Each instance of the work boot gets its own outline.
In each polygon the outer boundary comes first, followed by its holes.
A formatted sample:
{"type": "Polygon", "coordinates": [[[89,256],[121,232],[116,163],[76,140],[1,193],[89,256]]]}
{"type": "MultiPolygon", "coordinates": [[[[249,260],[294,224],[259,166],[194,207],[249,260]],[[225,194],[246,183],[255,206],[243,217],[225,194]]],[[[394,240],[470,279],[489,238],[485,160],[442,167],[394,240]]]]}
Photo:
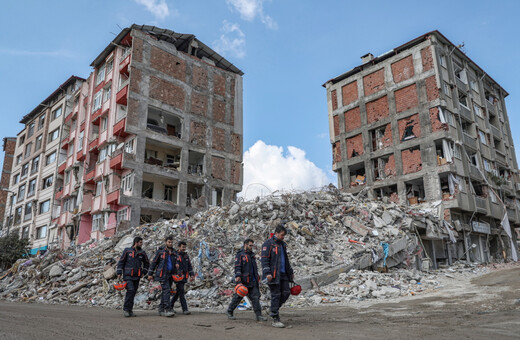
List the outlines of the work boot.
{"type": "Polygon", "coordinates": [[[161,316],[162,316],[162,313],[164,313],[164,310],[160,309],[158,311],[158,315],[161,316]]]}
{"type": "Polygon", "coordinates": [[[131,312],[124,310],[124,317],[131,317],[131,312]]]}
{"type": "Polygon", "coordinates": [[[192,313],[188,310],[184,310],[183,313],[185,315],[189,315],[192,313]]]}
{"type": "Polygon", "coordinates": [[[172,317],[176,314],[170,310],[166,310],[168,311],[162,311],[160,315],[163,316],[168,317],[172,317]]]}
{"type": "Polygon", "coordinates": [[[233,312],[227,311],[227,313],[226,313],[229,320],[236,320],[236,318],[233,314],[233,312]]]}
{"type": "Polygon", "coordinates": [[[132,317],[136,317],[136,314],[132,313],[134,312],[132,311],[129,312],[131,318],[132,317]]]}
{"type": "Polygon", "coordinates": [[[281,322],[279,317],[275,317],[272,322],[272,326],[276,328],[283,328],[286,326],[281,322]]]}
{"type": "Polygon", "coordinates": [[[267,318],[261,315],[257,315],[256,318],[257,321],[267,321],[267,318]]]}

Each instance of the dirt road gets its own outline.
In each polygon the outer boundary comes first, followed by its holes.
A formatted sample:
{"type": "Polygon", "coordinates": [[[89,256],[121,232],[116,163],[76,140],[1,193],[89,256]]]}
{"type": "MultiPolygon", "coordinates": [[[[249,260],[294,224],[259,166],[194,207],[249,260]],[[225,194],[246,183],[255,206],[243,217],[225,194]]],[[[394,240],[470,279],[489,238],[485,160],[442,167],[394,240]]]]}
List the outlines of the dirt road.
{"type": "Polygon", "coordinates": [[[237,321],[230,321],[222,314],[195,312],[191,316],[178,315],[170,319],[159,317],[155,312],[137,310],[138,318],[122,318],[122,311],[116,310],[59,305],[0,303],[0,339],[159,339],[237,339],[242,338],[259,339],[277,336],[281,339],[401,339],[434,338],[501,339],[520,338],[520,266],[512,268],[496,271],[471,280],[463,281],[428,294],[384,303],[363,303],[345,307],[330,305],[309,309],[282,309],[282,320],[291,328],[273,329],[268,322],[254,322],[252,312],[237,312],[237,321]]]}

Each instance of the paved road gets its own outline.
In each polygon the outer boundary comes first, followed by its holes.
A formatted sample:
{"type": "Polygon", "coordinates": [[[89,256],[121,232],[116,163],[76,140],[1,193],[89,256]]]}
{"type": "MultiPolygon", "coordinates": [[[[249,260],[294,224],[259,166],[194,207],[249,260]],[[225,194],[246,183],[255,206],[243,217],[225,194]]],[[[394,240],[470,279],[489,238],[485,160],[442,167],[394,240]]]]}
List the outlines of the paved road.
{"type": "Polygon", "coordinates": [[[274,337],[282,339],[413,339],[421,338],[444,339],[520,339],[520,268],[513,268],[482,276],[472,282],[461,282],[460,286],[445,289],[427,296],[421,296],[396,302],[347,307],[329,305],[310,309],[283,309],[282,318],[292,328],[274,329],[266,322],[261,323],[253,321],[253,312],[237,312],[238,320],[229,322],[223,314],[196,312],[189,316],[178,315],[170,319],[158,316],[154,311],[140,311],[137,318],[123,318],[121,311],[100,308],[59,305],[25,304],[0,302],[0,339],[211,339],[238,339],[247,337],[251,339],[264,339],[274,337]]]}

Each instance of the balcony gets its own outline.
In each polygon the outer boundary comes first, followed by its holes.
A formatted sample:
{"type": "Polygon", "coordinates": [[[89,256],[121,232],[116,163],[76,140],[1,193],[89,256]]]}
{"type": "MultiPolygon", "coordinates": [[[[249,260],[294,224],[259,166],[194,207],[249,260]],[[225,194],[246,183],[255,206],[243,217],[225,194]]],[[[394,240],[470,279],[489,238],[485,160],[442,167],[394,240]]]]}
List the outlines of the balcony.
{"type": "Polygon", "coordinates": [[[107,195],[107,204],[118,204],[119,202],[120,191],[119,188],[111,192],[107,195]]]}
{"type": "Polygon", "coordinates": [[[126,117],[122,119],[115,124],[113,130],[113,135],[124,137],[128,136],[128,134],[125,130],[126,124],[126,117]]]}
{"type": "Polygon", "coordinates": [[[459,105],[459,111],[462,117],[468,121],[473,122],[474,120],[474,119],[473,115],[469,108],[466,107],[462,105],[459,105]]]}
{"type": "Polygon", "coordinates": [[[85,160],[86,156],[86,155],[83,151],[83,149],[82,149],[78,151],[76,155],[78,161],[82,161],[85,160]]]}
{"type": "Polygon", "coordinates": [[[498,162],[502,163],[502,165],[507,165],[506,158],[504,154],[499,151],[495,149],[495,160],[498,162]]]}
{"type": "Polygon", "coordinates": [[[486,102],[486,106],[489,112],[495,113],[495,108],[494,104],[490,102],[486,99],[485,102],[486,102]]]}
{"type": "Polygon", "coordinates": [[[515,183],[515,190],[518,192],[520,192],[520,183],[515,183]]]}
{"type": "Polygon", "coordinates": [[[470,176],[474,177],[476,179],[481,180],[483,179],[480,171],[475,165],[471,164],[469,166],[469,170],[470,176]]]}
{"type": "Polygon", "coordinates": [[[498,127],[493,126],[495,125],[490,124],[491,129],[493,136],[502,138],[502,135],[498,127]]]}
{"type": "Polygon", "coordinates": [[[96,168],[97,167],[93,166],[89,168],[85,171],[85,175],[84,177],[85,183],[94,183],[95,172],[96,168]]]}
{"type": "Polygon", "coordinates": [[[85,125],[86,123],[84,119],[82,123],[81,121],[80,128],[80,132],[84,130],[85,130],[85,125]]]}
{"type": "Polygon", "coordinates": [[[111,169],[121,170],[122,168],[122,164],[123,154],[122,149],[118,149],[120,150],[116,150],[111,156],[110,163],[109,165],[111,169]]]}
{"type": "Polygon", "coordinates": [[[100,118],[103,114],[104,113],[101,108],[97,110],[92,114],[91,121],[91,123],[95,125],[99,125],[100,123],[100,118]]]}
{"type": "Polygon", "coordinates": [[[68,149],[69,145],[69,140],[70,135],[68,135],[62,139],[61,144],[61,149],[68,149]]]}
{"type": "Polygon", "coordinates": [[[116,96],[116,103],[123,105],[127,105],[128,91],[129,85],[127,84],[120,90],[118,92],[116,96]]]}
{"type": "Polygon", "coordinates": [[[89,143],[89,151],[92,152],[96,152],[98,151],[97,147],[98,149],[98,137],[97,137],[89,143]]]}
{"type": "Polygon", "coordinates": [[[510,221],[517,222],[518,218],[517,217],[516,210],[512,208],[508,207],[505,209],[507,210],[508,218],[510,221]]]}
{"type": "Polygon", "coordinates": [[[63,163],[59,165],[58,169],[58,173],[61,174],[63,174],[65,170],[67,165],[66,162],[63,162],[63,163]]]}
{"type": "Polygon", "coordinates": [[[63,195],[63,187],[60,187],[56,193],[55,194],[55,199],[57,200],[61,199],[61,198],[63,195]]]}
{"type": "Polygon", "coordinates": [[[475,150],[477,150],[477,142],[476,138],[469,135],[465,133],[463,133],[463,140],[465,145],[470,147],[474,149],[475,150]]]}
{"type": "Polygon", "coordinates": [[[119,71],[121,74],[125,74],[127,77],[129,74],[129,67],[131,58],[131,54],[128,54],[121,62],[119,67],[120,67],[119,71]]]}
{"type": "Polygon", "coordinates": [[[476,211],[481,213],[486,214],[488,213],[488,200],[485,198],[479,196],[475,196],[475,199],[476,211]]]}

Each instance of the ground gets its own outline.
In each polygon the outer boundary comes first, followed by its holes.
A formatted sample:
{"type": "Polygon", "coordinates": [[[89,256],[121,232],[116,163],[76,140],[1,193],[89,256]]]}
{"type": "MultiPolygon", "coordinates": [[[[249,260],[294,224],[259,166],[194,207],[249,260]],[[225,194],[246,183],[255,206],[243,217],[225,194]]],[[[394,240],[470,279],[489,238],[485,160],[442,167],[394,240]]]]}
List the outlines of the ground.
{"type": "Polygon", "coordinates": [[[277,337],[285,339],[407,339],[428,338],[507,339],[520,337],[520,266],[494,270],[490,273],[444,286],[440,289],[418,296],[397,299],[389,302],[379,303],[367,302],[345,306],[324,305],[319,307],[304,309],[282,308],[282,320],[291,328],[273,329],[268,322],[254,322],[252,312],[236,312],[237,321],[229,321],[223,314],[196,312],[189,316],[178,315],[170,319],[162,317],[151,311],[137,311],[138,318],[123,318],[120,310],[61,305],[25,304],[0,302],[0,339],[118,339],[215,339],[262,338],[277,337]]]}

